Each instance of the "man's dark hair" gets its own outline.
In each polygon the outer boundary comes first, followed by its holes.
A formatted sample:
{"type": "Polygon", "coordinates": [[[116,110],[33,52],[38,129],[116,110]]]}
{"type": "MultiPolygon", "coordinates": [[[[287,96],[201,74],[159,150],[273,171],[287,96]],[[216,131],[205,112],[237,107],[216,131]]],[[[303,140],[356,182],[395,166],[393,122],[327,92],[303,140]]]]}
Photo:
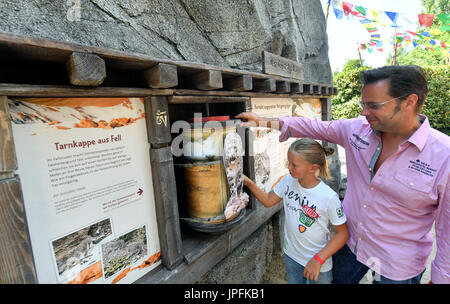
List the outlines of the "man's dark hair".
{"type": "Polygon", "coordinates": [[[414,65],[394,65],[392,66],[386,66],[370,70],[362,71],[361,76],[361,82],[363,86],[369,84],[371,84],[383,80],[389,81],[389,94],[394,97],[399,97],[412,94],[418,94],[418,99],[415,112],[420,113],[428,92],[427,82],[424,71],[421,67],[414,65]]]}

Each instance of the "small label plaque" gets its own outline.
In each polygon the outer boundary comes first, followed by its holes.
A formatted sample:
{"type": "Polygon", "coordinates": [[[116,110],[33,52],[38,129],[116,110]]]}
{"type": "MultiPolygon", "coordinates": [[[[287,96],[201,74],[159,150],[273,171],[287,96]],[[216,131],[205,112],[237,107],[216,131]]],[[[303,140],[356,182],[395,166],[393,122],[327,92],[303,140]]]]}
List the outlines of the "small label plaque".
{"type": "Polygon", "coordinates": [[[303,75],[302,64],[297,62],[274,54],[264,51],[262,52],[263,66],[263,73],[274,75],[286,77],[293,78],[301,80],[303,79],[303,75]]]}

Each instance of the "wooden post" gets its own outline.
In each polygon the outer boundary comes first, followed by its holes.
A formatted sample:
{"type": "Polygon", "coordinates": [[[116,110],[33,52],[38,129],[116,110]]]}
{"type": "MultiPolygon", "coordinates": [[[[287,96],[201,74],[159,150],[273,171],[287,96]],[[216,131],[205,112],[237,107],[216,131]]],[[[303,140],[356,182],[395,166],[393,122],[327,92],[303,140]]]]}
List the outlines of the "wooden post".
{"type": "Polygon", "coordinates": [[[396,65],[397,49],[397,30],[395,27],[394,38],[394,52],[392,60],[391,65],[396,65]]]}
{"type": "Polygon", "coordinates": [[[148,140],[153,146],[158,147],[162,145],[166,145],[171,142],[170,124],[168,112],[168,100],[167,96],[152,96],[144,98],[145,109],[147,118],[146,120],[147,126],[148,140]]]}
{"type": "Polygon", "coordinates": [[[144,71],[143,75],[148,86],[152,88],[168,88],[177,86],[178,82],[177,67],[174,65],[162,63],[159,63],[154,66],[144,71]]]}
{"type": "Polygon", "coordinates": [[[360,51],[360,46],[358,42],[357,43],[357,47],[359,58],[361,68],[363,65],[362,59],[360,51]]]}
{"type": "Polygon", "coordinates": [[[106,77],[106,69],[104,60],[97,55],[74,52],[70,55],[70,59],[66,63],[66,68],[71,85],[84,86],[98,86],[103,83],[103,82],[106,77]]]}
{"type": "Polygon", "coordinates": [[[171,141],[170,124],[168,112],[168,96],[152,96],[144,99],[145,107],[148,137],[148,140],[151,145],[150,154],[153,186],[155,199],[155,205],[159,237],[161,249],[161,257],[163,265],[171,270],[182,262],[181,235],[179,224],[179,220],[177,192],[171,147],[169,145],[171,141]]]}
{"type": "Polygon", "coordinates": [[[327,98],[320,98],[321,104],[321,117],[323,121],[328,121],[332,119],[331,104],[331,97],[327,98]]]}
{"type": "Polygon", "coordinates": [[[163,265],[171,270],[181,263],[183,258],[182,253],[182,244],[179,217],[177,192],[171,147],[167,146],[162,148],[151,148],[150,153],[153,185],[156,205],[156,214],[158,227],[158,231],[161,249],[161,256],[163,265]]]}
{"type": "Polygon", "coordinates": [[[328,0],[326,11],[325,22],[325,29],[327,26],[327,22],[329,14],[329,12],[330,4],[331,0],[328,0]]]}
{"type": "Polygon", "coordinates": [[[15,153],[8,110],[7,98],[1,95],[0,100],[0,284],[15,283],[37,283],[37,279],[33,259],[31,247],[24,207],[24,202],[19,178],[13,174],[17,167],[15,153]]]}

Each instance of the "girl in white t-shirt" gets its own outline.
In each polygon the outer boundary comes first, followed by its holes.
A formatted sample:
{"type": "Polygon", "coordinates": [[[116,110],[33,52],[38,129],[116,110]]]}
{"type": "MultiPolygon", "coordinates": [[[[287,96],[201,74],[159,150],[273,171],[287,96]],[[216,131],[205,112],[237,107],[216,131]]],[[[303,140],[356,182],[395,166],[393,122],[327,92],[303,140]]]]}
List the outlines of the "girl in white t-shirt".
{"type": "Polygon", "coordinates": [[[322,283],[332,283],[332,261],[330,257],[344,245],[349,237],[345,216],[343,212],[342,205],[337,194],[319,178],[326,179],[330,177],[327,165],[326,156],[334,153],[334,149],[330,147],[323,148],[317,141],[307,138],[303,138],[292,143],[287,153],[289,174],[285,176],[278,182],[270,193],[265,192],[246,176],[244,178],[244,184],[265,207],[271,207],[283,200],[285,213],[284,240],[285,265],[289,284],[322,283]],[[330,239],[329,222],[333,225],[336,232],[330,239]]]}

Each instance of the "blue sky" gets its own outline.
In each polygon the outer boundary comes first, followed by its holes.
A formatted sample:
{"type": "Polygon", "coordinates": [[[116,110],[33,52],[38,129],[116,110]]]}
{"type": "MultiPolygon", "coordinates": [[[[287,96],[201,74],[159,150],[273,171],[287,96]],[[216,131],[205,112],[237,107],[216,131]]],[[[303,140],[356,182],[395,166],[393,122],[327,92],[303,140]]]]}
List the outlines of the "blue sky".
{"type": "MultiPolygon", "coordinates": [[[[329,17],[328,15],[327,29],[329,46],[329,57],[332,70],[341,70],[346,60],[351,59],[358,59],[357,43],[364,43],[370,41],[370,35],[360,22],[355,19],[349,20],[345,18],[337,20],[330,5],[329,17]]],[[[414,22],[418,20],[416,15],[422,13],[423,7],[420,0],[347,0],[350,4],[360,5],[368,9],[388,11],[408,14],[407,16],[415,17],[414,22]]],[[[383,52],[377,51],[370,53],[367,51],[361,51],[361,55],[366,64],[373,67],[377,67],[385,65],[387,56],[394,46],[384,42],[383,52]]],[[[381,33],[382,39],[394,36],[394,28],[378,26],[381,33]]],[[[326,15],[327,0],[320,0],[326,15]]],[[[414,31],[418,28],[414,25],[407,29],[414,31]]]]}

